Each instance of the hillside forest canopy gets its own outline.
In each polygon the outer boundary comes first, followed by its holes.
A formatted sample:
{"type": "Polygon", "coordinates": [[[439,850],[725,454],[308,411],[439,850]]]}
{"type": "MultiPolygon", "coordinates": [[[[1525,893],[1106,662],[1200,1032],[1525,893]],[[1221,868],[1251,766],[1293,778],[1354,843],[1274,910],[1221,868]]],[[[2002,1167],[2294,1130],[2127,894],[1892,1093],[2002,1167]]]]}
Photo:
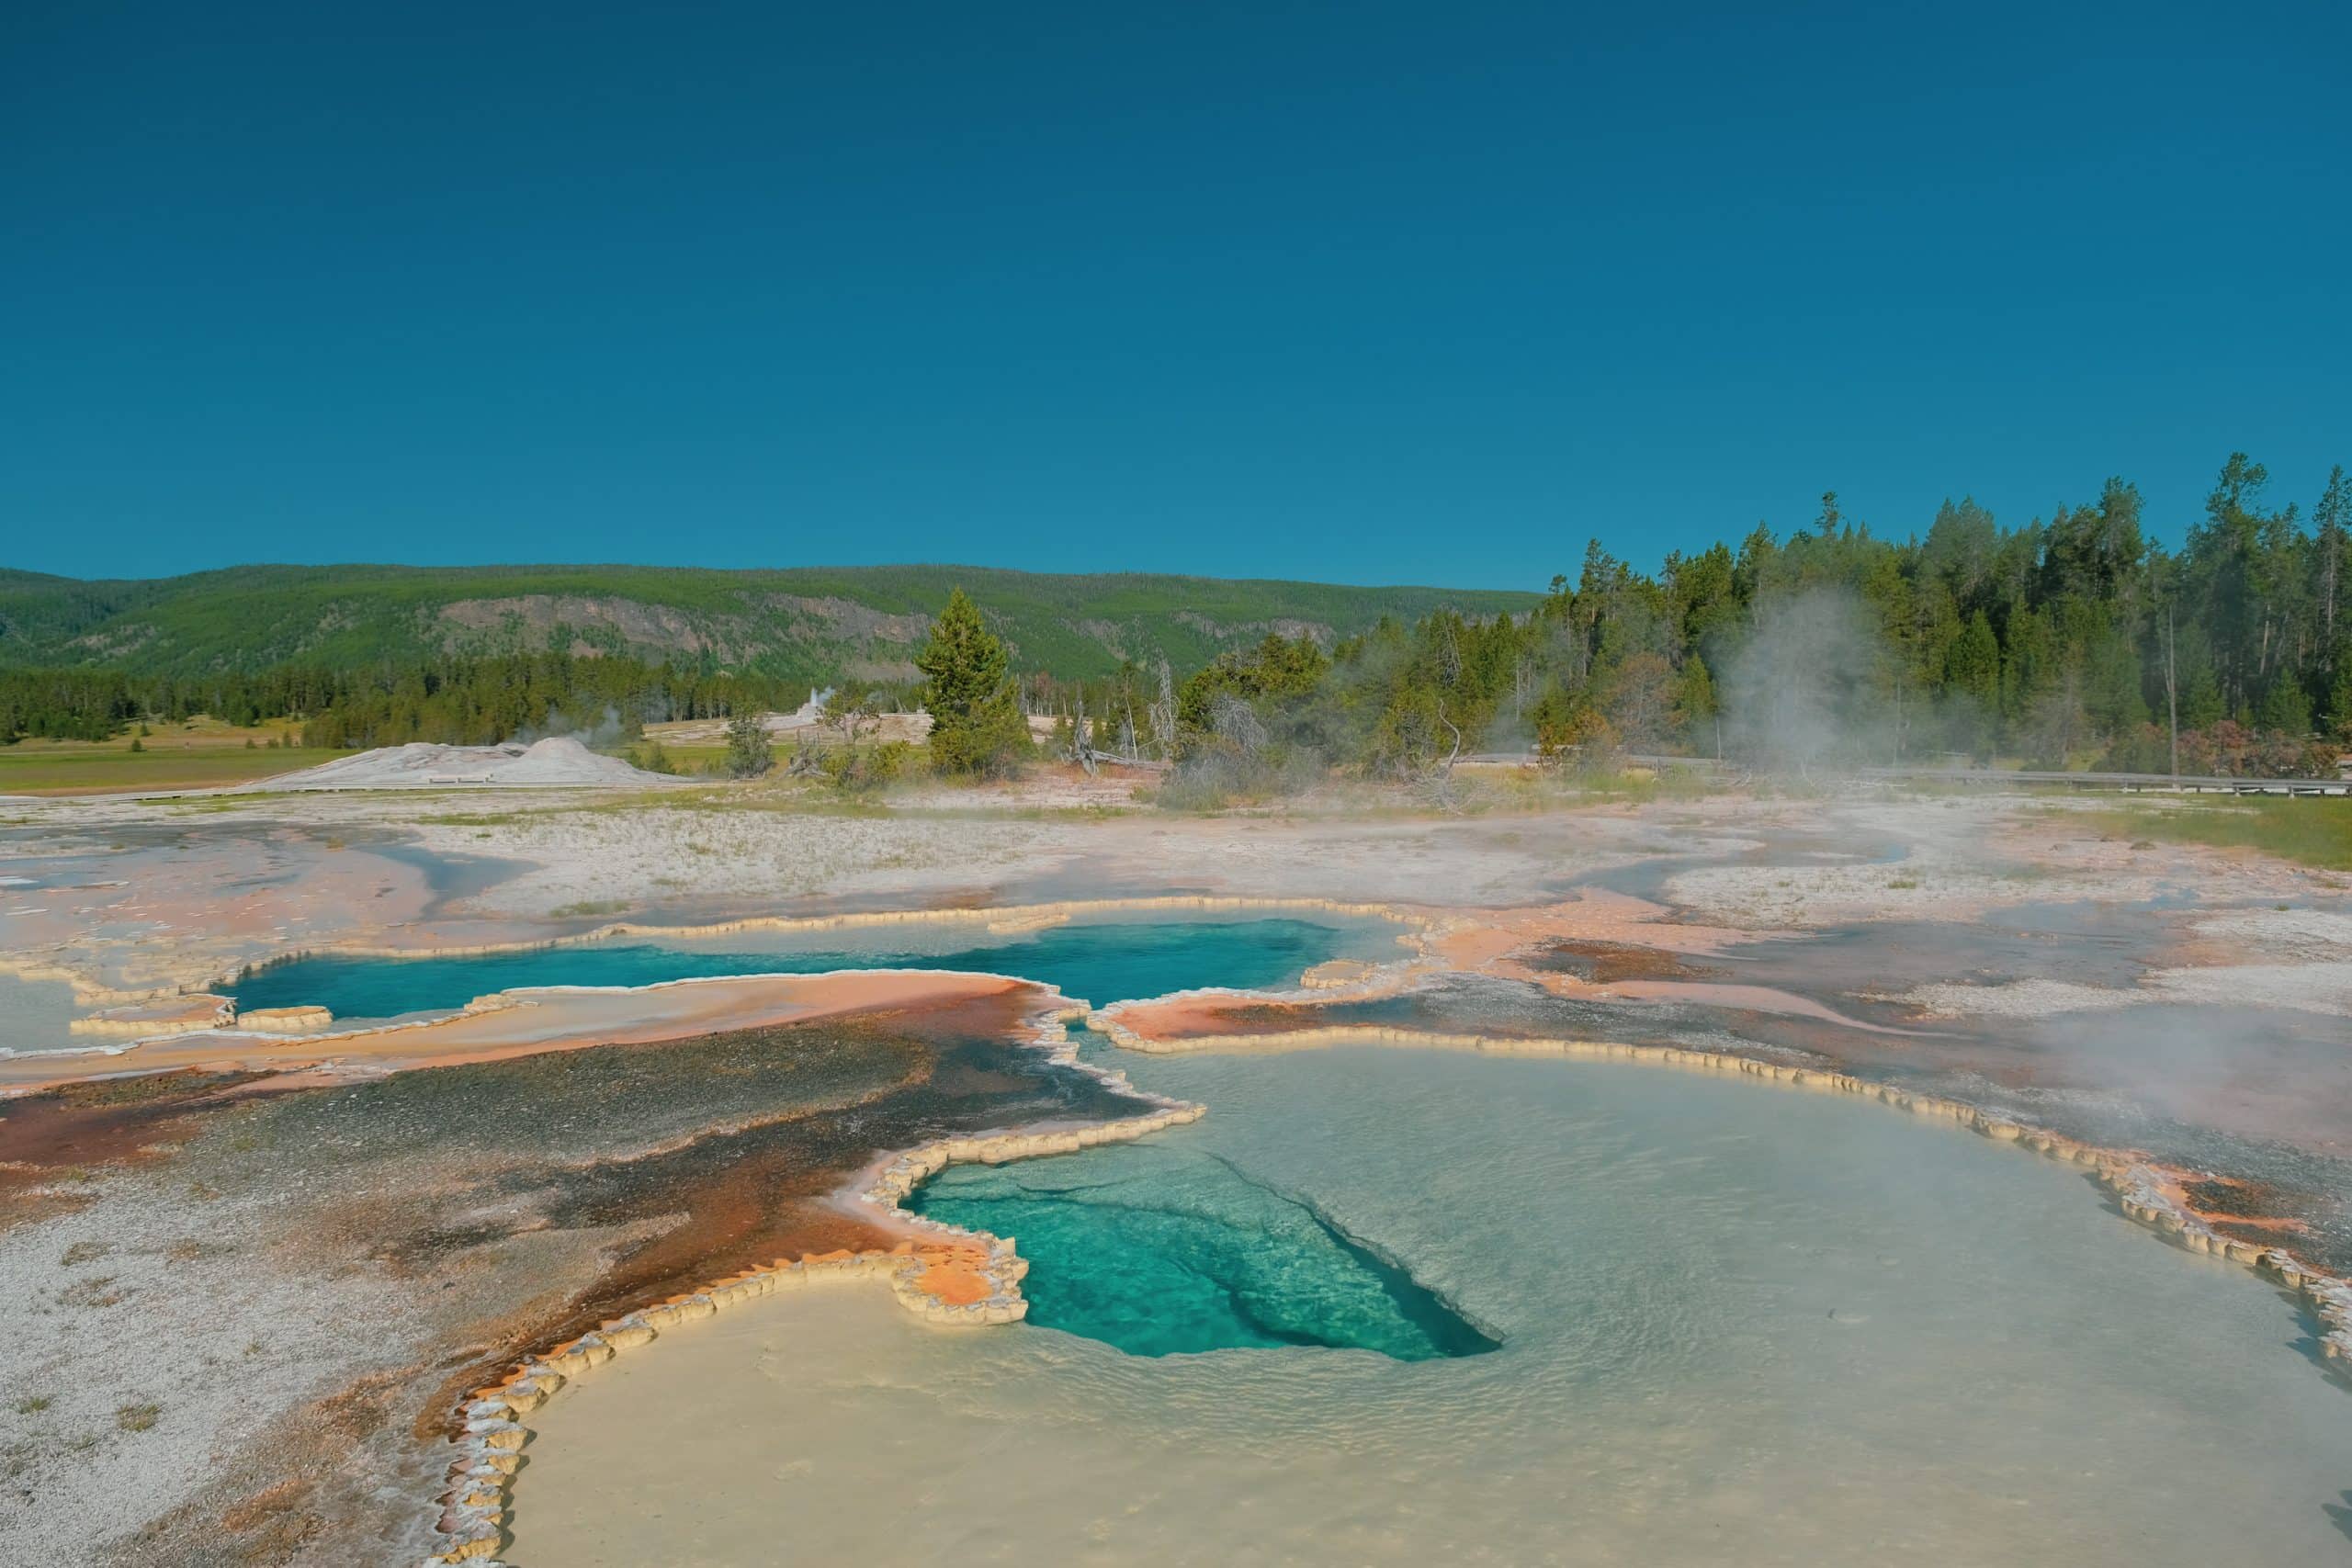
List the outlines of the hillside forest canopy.
{"type": "MultiPolygon", "coordinates": [[[[1883,537],[1826,494],[1813,525],[1782,539],[1766,525],[1641,573],[1598,543],[1525,614],[1437,609],[1338,638],[1274,633],[1182,671],[1162,658],[1125,659],[1108,675],[1031,668],[1008,675],[1021,707],[1060,717],[1061,736],[1099,754],[1169,759],[1227,793],[1277,789],[1338,766],[1373,778],[1421,776],[1468,752],[1527,749],[1553,758],[1592,759],[1624,751],[1718,756],[1775,770],[1945,761],[2245,777],[2330,773],[2352,736],[2352,615],[2346,578],[2352,493],[2339,467],[2309,508],[2274,502],[2263,466],[2233,453],[2177,551],[2154,541],[2135,487],[2109,479],[2094,500],[2011,529],[1967,498],[1941,505],[1923,534],[1883,537]]],[[[559,626],[547,651],[163,676],[97,666],[0,671],[0,736],[103,739],[130,724],[206,714],[241,723],[288,721],[313,746],[371,746],[422,739],[478,743],[571,729],[628,737],[645,723],[797,705],[808,688],[754,672],[578,651],[559,626]]],[[[875,683],[860,699],[881,708],[919,703],[922,682],[875,683]]]]}

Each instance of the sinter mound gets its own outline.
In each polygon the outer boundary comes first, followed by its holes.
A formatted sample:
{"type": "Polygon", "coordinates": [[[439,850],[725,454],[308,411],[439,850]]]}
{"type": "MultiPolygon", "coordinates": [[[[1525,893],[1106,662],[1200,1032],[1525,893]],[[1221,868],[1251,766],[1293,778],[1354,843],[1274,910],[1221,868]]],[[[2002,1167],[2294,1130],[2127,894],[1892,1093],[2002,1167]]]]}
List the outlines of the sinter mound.
{"type": "Polygon", "coordinates": [[[593,751],[573,738],[544,738],[526,746],[515,741],[484,748],[418,743],[373,750],[249,786],[261,791],[416,788],[479,784],[641,788],[675,781],[593,751]]]}

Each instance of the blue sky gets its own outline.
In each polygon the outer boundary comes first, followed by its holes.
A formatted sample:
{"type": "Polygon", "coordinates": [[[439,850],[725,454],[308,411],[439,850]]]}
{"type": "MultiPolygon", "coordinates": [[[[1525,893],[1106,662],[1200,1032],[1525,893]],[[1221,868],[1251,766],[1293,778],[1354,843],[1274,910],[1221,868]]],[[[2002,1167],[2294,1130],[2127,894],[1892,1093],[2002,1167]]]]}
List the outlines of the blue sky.
{"type": "Polygon", "coordinates": [[[1639,564],[1769,522],[1801,526],[1827,488],[1883,533],[1922,529],[1940,497],[1970,492],[2013,523],[2131,477],[2175,537],[2232,448],[2251,451],[2307,510],[2333,461],[2352,461],[2352,32],[2341,8],[1417,6],[246,5],[15,1],[0,28],[0,564],[87,575],[148,575],[249,560],[633,560],[734,566],[922,560],[1540,588],[1595,536],[1639,564]]]}

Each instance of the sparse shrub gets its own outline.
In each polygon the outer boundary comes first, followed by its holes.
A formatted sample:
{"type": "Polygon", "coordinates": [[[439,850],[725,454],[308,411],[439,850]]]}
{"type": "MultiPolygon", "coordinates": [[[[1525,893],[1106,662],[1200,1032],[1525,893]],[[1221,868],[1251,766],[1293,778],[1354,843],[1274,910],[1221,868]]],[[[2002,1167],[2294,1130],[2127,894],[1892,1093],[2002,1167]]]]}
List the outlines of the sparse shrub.
{"type": "Polygon", "coordinates": [[[755,778],[767,774],[775,765],[775,752],[761,713],[746,711],[732,717],[728,726],[728,744],[722,765],[728,777],[739,779],[755,778]]]}
{"type": "Polygon", "coordinates": [[[906,775],[911,764],[914,749],[905,741],[891,741],[870,745],[842,746],[826,752],[817,761],[818,771],[838,790],[846,795],[861,796],[875,794],[906,775]]]}
{"type": "Polygon", "coordinates": [[[1537,757],[1547,767],[1589,774],[1611,772],[1616,768],[1621,741],[1613,726],[1595,706],[1561,698],[1555,703],[1547,693],[1547,701],[1539,704],[1534,715],[1537,757]]]}

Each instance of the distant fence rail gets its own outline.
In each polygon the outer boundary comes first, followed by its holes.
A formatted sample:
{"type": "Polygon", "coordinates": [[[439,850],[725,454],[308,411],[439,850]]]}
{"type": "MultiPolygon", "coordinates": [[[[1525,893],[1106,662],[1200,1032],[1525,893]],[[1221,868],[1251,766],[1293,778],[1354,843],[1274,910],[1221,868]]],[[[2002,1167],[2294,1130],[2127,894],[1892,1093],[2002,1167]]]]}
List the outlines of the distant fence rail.
{"type": "MultiPolygon", "coordinates": [[[[1849,771],[1852,776],[1985,787],[2045,786],[2079,790],[2134,793],[2328,797],[2352,796],[2352,779],[2286,779],[2155,774],[2126,773],[2011,770],[1924,766],[1867,766],[1849,771]]],[[[1740,771],[1736,764],[1698,757],[1628,754],[1623,760],[1637,765],[1728,773],[1740,771]]],[[[1468,762],[1508,765],[1535,765],[1532,752],[1494,752],[1464,757],[1468,762]]]]}

